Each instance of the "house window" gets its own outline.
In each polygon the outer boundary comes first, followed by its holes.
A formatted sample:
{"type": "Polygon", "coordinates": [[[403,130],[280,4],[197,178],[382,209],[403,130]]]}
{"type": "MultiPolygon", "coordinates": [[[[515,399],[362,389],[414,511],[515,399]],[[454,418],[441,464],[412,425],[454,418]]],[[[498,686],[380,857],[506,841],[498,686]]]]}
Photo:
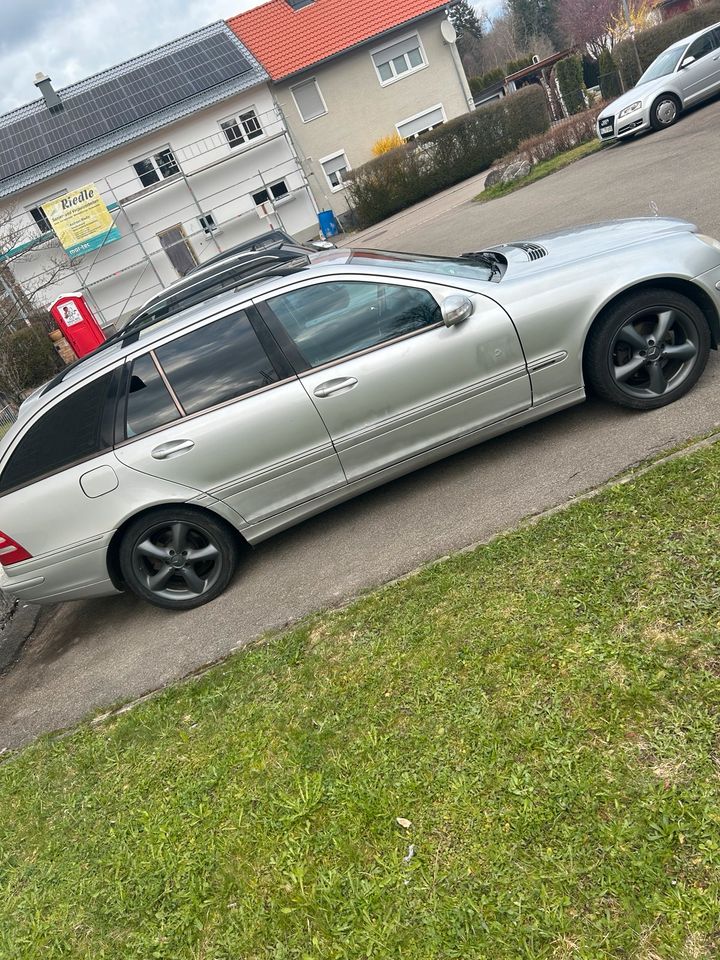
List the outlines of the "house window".
{"type": "Polygon", "coordinates": [[[333,191],[344,189],[344,176],[350,167],[344,150],[327,158],[320,160],[321,165],[327,179],[333,191]]]}
{"type": "Polygon", "coordinates": [[[444,123],[446,118],[442,104],[436,106],[415,116],[402,121],[395,126],[398,132],[403,139],[407,141],[412,140],[444,123]]]}
{"type": "Polygon", "coordinates": [[[254,110],[249,110],[222,122],[220,126],[230,147],[233,148],[249,141],[263,136],[264,132],[259,120],[254,110]]]}
{"type": "Polygon", "coordinates": [[[42,234],[52,230],[50,222],[41,207],[33,207],[28,210],[40,232],[42,234]]]}
{"type": "Polygon", "coordinates": [[[277,201],[290,196],[290,192],[285,181],[281,180],[265,188],[252,194],[253,202],[258,206],[273,201],[277,201]]]}
{"type": "Polygon", "coordinates": [[[309,122],[327,113],[327,107],[316,80],[314,78],[291,87],[291,91],[299,113],[304,122],[309,122]]]}
{"type": "Polygon", "coordinates": [[[371,54],[381,85],[390,83],[427,65],[426,59],[418,35],[413,35],[391,45],[385,47],[371,54]]]}
{"type": "Polygon", "coordinates": [[[167,147],[152,155],[134,162],[133,166],[140,179],[141,183],[146,187],[179,173],[180,170],[171,148],[167,147]]]}
{"type": "Polygon", "coordinates": [[[207,235],[211,235],[217,231],[218,227],[212,212],[202,214],[199,218],[198,217],[200,226],[207,235]]]}

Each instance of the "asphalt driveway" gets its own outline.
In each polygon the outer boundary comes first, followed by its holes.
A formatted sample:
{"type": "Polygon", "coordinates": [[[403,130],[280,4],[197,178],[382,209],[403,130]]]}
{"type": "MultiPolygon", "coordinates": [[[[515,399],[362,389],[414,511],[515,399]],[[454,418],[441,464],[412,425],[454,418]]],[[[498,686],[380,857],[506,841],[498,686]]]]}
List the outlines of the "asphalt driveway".
{"type": "MultiPolygon", "coordinates": [[[[222,657],[266,631],[280,628],[313,611],[334,605],[438,557],[505,530],[524,517],[563,502],[641,460],[720,424],[720,359],[714,354],[700,386],[674,406],[640,416],[592,402],[498,439],[395,482],[310,521],[259,547],[249,558],[227,594],[211,605],[180,615],[149,608],[129,596],[64,605],[43,623],[14,668],[0,679],[0,748],[20,745],[43,732],[72,724],[89,712],[146,693],[222,657]]],[[[595,155],[521,191],[488,204],[471,204],[466,192],[455,190],[363,234],[363,245],[454,253],[588,221],[649,214],[653,201],[660,214],[692,219],[706,232],[720,236],[720,153],[717,149],[720,101],[690,115],[674,128],[595,155]]]]}

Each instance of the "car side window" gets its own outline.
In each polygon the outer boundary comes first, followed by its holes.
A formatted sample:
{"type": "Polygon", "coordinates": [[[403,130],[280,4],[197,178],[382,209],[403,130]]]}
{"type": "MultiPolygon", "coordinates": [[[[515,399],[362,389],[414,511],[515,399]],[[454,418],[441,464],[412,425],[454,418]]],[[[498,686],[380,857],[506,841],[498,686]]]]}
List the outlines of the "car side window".
{"type": "Polygon", "coordinates": [[[134,361],[131,368],[126,410],[125,435],[128,439],[158,428],[179,419],[180,413],[159,373],[151,356],[145,354],[134,361]]]}
{"type": "Polygon", "coordinates": [[[697,61],[717,49],[717,45],[713,30],[699,38],[691,45],[686,54],[684,59],[692,55],[697,61]]]}
{"type": "MultiPolygon", "coordinates": [[[[112,448],[111,424],[113,419],[106,416],[113,374],[109,373],[94,380],[65,397],[37,419],[24,435],[12,454],[0,478],[0,492],[31,483],[40,478],[77,462],[81,462],[112,448]]],[[[112,407],[114,411],[114,393],[112,407]]]]}
{"type": "Polygon", "coordinates": [[[304,287],[270,299],[268,304],[295,344],[302,357],[312,368],[397,338],[442,323],[442,316],[439,304],[427,290],[410,286],[363,281],[332,281],[304,287]]]}
{"type": "Polygon", "coordinates": [[[253,329],[245,312],[241,311],[194,330],[157,349],[156,355],[171,386],[185,412],[191,414],[239,397],[277,382],[280,378],[253,329]]]}

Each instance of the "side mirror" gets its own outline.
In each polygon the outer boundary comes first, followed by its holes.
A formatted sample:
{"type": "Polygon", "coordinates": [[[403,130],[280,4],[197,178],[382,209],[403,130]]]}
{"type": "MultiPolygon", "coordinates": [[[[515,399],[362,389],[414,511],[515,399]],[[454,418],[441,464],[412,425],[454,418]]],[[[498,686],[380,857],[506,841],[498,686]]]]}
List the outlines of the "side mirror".
{"type": "Polygon", "coordinates": [[[680,65],[680,69],[683,69],[689,66],[696,61],[696,58],[691,55],[685,58],[684,58],[680,65]]]}
{"type": "Polygon", "coordinates": [[[450,295],[444,301],[442,305],[442,314],[445,325],[449,327],[456,325],[462,322],[472,315],[474,311],[474,304],[467,296],[461,295],[450,295]]]}

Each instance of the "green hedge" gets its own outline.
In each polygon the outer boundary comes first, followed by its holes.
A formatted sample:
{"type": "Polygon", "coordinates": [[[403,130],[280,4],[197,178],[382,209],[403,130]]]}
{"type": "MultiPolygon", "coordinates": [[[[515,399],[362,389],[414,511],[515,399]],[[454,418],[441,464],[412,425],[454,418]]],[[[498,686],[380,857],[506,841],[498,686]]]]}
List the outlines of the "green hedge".
{"type": "Polygon", "coordinates": [[[622,91],[617,65],[612,55],[609,51],[603,50],[598,61],[599,71],[599,83],[603,99],[612,99],[621,95],[622,91]]]}
{"type": "Polygon", "coordinates": [[[587,106],[584,95],[584,81],[582,61],[579,56],[571,56],[560,61],[555,68],[556,75],[562,98],[568,114],[574,114],[585,110],[587,106]]]}
{"type": "Polygon", "coordinates": [[[515,149],[519,142],[547,130],[550,124],[545,93],[539,86],[531,85],[514,94],[450,121],[412,142],[374,159],[345,175],[349,196],[359,227],[368,226],[490,167],[496,160],[515,149]]]}
{"type": "Polygon", "coordinates": [[[0,391],[18,403],[22,398],[22,393],[35,388],[51,378],[58,370],[58,358],[46,333],[35,328],[26,327],[16,332],[3,334],[0,341],[0,391]]]}
{"type": "Polygon", "coordinates": [[[468,82],[472,93],[477,94],[489,87],[499,82],[504,80],[505,75],[505,71],[502,67],[498,67],[481,75],[468,78],[468,82]]]}
{"type": "Polygon", "coordinates": [[[626,87],[632,87],[640,77],[640,66],[644,71],[662,51],[677,41],[719,21],[720,21],[720,0],[714,0],[686,13],[676,16],[665,22],[636,34],[637,55],[630,40],[623,41],[614,48],[614,56],[626,87]]]}

